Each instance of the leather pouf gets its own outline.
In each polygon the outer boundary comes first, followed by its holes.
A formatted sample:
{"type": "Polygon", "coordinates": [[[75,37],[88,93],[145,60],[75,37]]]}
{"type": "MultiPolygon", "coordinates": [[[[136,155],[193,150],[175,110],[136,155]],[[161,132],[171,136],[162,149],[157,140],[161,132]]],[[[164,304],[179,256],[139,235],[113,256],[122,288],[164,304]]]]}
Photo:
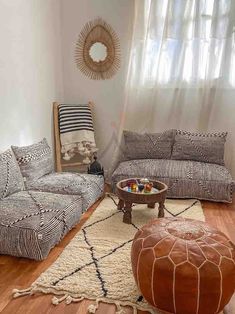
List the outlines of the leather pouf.
{"type": "Polygon", "coordinates": [[[138,286],[145,299],[155,308],[172,313],[183,314],[210,314],[219,313],[229,301],[233,294],[235,289],[235,247],[223,233],[205,223],[195,220],[179,218],[163,218],[157,219],[144,226],[136,233],[132,247],[132,267],[135,279],[138,286]]]}

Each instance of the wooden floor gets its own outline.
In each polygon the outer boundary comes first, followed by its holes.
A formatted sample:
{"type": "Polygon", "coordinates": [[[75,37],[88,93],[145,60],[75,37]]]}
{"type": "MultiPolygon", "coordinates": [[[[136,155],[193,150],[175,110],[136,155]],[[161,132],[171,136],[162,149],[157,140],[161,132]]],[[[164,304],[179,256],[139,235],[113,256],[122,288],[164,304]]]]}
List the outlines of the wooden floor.
{"type": "MultiPolygon", "coordinates": [[[[54,313],[77,314],[75,313],[83,314],[87,313],[87,308],[91,302],[87,300],[80,303],[76,303],[67,305],[63,302],[57,306],[52,305],[50,295],[44,295],[28,296],[12,299],[11,294],[13,288],[23,289],[30,286],[33,281],[54,262],[61,253],[65,247],[79,230],[84,223],[96,208],[99,202],[98,202],[84,214],[79,224],[64,238],[62,242],[53,249],[46,260],[41,262],[32,261],[22,258],[16,258],[8,256],[0,256],[0,312],[6,314],[14,314],[12,313],[24,314],[28,313],[33,314],[50,314],[54,313]]],[[[227,204],[208,202],[203,202],[204,213],[206,217],[206,221],[215,226],[229,236],[235,244],[235,197],[233,205],[227,204]]],[[[115,307],[111,305],[101,304],[95,314],[115,314],[115,307]]],[[[235,295],[225,309],[223,314],[235,314],[235,295]]],[[[127,314],[131,314],[132,310],[127,308],[127,314]]],[[[138,311],[138,314],[147,313],[138,311]]]]}

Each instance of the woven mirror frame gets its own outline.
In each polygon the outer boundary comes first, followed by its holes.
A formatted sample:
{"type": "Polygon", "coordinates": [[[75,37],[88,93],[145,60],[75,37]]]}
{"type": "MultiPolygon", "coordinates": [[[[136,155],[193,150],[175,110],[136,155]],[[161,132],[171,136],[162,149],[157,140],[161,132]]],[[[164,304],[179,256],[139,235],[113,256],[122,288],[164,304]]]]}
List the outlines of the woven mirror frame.
{"type": "Polygon", "coordinates": [[[119,39],[117,35],[110,25],[100,18],[94,20],[87,23],[82,30],[79,36],[76,46],[75,54],[75,58],[76,64],[80,71],[84,74],[91,79],[96,80],[102,80],[111,78],[117,71],[120,67],[121,58],[120,47],[120,43],[119,39]],[[92,58],[93,48],[98,44],[104,48],[104,56],[99,59],[92,58]]]}

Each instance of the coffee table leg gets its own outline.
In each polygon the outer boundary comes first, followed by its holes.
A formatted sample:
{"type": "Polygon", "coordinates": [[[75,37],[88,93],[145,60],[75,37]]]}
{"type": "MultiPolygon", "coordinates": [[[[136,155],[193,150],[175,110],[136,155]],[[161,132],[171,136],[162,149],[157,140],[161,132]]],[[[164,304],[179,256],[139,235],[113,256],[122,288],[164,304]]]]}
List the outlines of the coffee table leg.
{"type": "Polygon", "coordinates": [[[124,207],[124,201],[121,199],[119,199],[119,204],[118,202],[117,208],[118,210],[122,210],[124,207]]]}
{"type": "Polygon", "coordinates": [[[163,218],[164,216],[164,201],[160,202],[159,201],[158,214],[158,218],[163,218]]]}
{"type": "Polygon", "coordinates": [[[149,208],[155,208],[155,203],[150,203],[146,206],[149,208]]]}
{"type": "Polygon", "coordinates": [[[132,222],[132,213],[131,215],[132,207],[132,203],[128,202],[125,202],[124,214],[123,218],[123,222],[129,224],[133,223],[132,222]]]}

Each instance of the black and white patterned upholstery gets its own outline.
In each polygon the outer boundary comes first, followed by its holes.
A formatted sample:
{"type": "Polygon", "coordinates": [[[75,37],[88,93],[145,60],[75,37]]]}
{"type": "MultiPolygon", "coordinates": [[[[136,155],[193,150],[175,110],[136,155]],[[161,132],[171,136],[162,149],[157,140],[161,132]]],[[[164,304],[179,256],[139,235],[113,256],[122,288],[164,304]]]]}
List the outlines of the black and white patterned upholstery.
{"type": "Polygon", "coordinates": [[[22,174],[26,182],[28,181],[37,179],[47,174],[52,172],[54,169],[51,149],[48,144],[45,138],[43,140],[37,143],[27,146],[22,147],[12,146],[12,149],[15,155],[20,168],[22,174]]]}
{"type": "Polygon", "coordinates": [[[80,196],[68,195],[60,195],[52,193],[29,191],[23,191],[14,194],[4,199],[0,203],[0,213],[1,217],[0,224],[0,254],[6,254],[40,260],[45,259],[49,252],[79,220],[82,212],[82,199],[80,196]]]}
{"type": "Polygon", "coordinates": [[[82,212],[86,211],[104,192],[104,180],[103,176],[100,176],[88,174],[81,174],[75,173],[64,172],[60,173],[52,173],[44,176],[36,180],[27,182],[26,186],[28,190],[35,190],[43,192],[49,192],[61,194],[78,195],[82,196],[82,212]]]}
{"type": "Polygon", "coordinates": [[[103,176],[72,173],[57,173],[53,172],[53,165],[50,146],[49,147],[45,138],[41,142],[25,147],[17,147],[13,146],[14,154],[10,149],[0,155],[0,254],[6,254],[40,260],[45,258],[49,252],[79,220],[82,213],[88,209],[97,199],[101,197],[104,191],[104,180],[103,176]],[[22,191],[25,187],[27,191],[22,191]]]}
{"type": "Polygon", "coordinates": [[[168,185],[168,198],[194,198],[215,201],[232,202],[233,181],[229,172],[225,167],[220,165],[193,161],[154,159],[145,159],[143,160],[134,160],[121,162],[112,175],[112,184],[114,191],[117,181],[133,177],[145,177],[162,181],[168,185]]]}
{"type": "Polygon", "coordinates": [[[226,140],[227,134],[226,132],[218,133],[194,133],[178,130],[177,131],[175,136],[175,140],[172,153],[171,159],[180,160],[191,160],[217,164],[224,165],[224,148],[226,140]]]}
{"type": "Polygon", "coordinates": [[[24,189],[24,185],[22,176],[20,170],[13,153],[9,148],[8,150],[0,154],[0,200],[16,192],[20,191],[24,189]]]}
{"type": "Polygon", "coordinates": [[[124,131],[123,134],[125,146],[124,153],[126,160],[151,158],[154,159],[170,159],[174,137],[175,130],[170,130],[160,133],[148,133],[142,134],[134,132],[128,131],[124,131]]]}

